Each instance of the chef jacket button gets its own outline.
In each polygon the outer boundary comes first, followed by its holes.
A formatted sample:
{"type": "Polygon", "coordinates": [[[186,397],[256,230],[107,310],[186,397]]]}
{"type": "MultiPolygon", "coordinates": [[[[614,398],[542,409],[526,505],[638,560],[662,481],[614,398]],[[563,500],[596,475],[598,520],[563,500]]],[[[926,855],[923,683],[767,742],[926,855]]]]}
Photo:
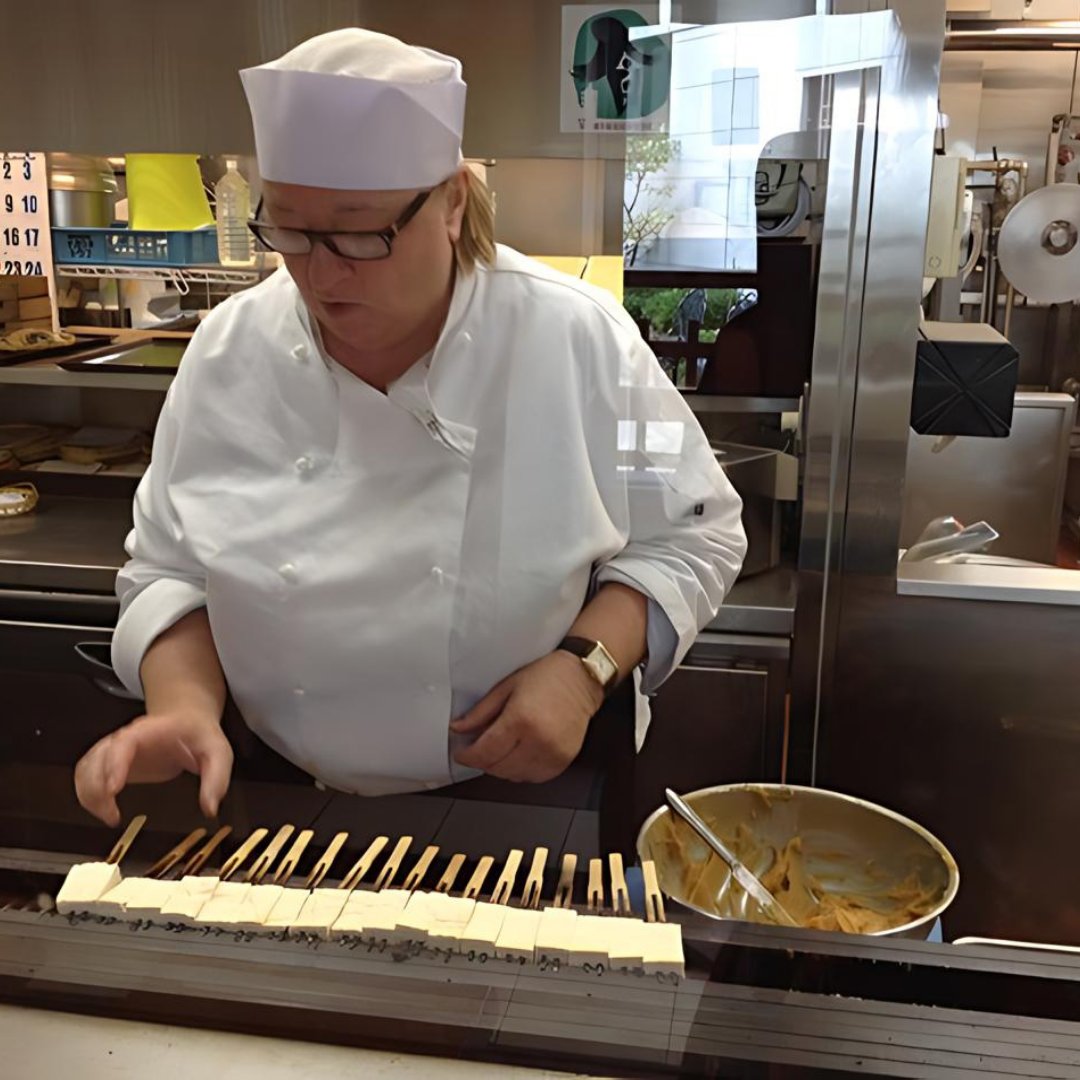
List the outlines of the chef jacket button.
{"type": "Polygon", "coordinates": [[[465,344],[472,344],[472,336],[470,332],[466,331],[462,335],[462,339],[465,344]]]}
{"type": "Polygon", "coordinates": [[[290,351],[293,358],[302,363],[306,363],[309,357],[309,351],[306,345],[302,344],[298,344],[290,351]]]}
{"type": "Polygon", "coordinates": [[[446,575],[440,567],[436,566],[431,569],[431,576],[437,585],[443,584],[446,575]]]}
{"type": "Polygon", "coordinates": [[[302,697],[305,695],[305,691],[303,687],[299,687],[299,686],[294,688],[293,692],[296,697],[302,697]]]}
{"type": "Polygon", "coordinates": [[[296,470],[302,475],[307,475],[311,473],[316,465],[314,461],[309,455],[304,455],[297,459],[295,466],[296,470]]]}
{"type": "Polygon", "coordinates": [[[279,567],[278,572],[282,579],[293,584],[298,580],[298,576],[296,566],[292,563],[286,563],[279,567]]]}

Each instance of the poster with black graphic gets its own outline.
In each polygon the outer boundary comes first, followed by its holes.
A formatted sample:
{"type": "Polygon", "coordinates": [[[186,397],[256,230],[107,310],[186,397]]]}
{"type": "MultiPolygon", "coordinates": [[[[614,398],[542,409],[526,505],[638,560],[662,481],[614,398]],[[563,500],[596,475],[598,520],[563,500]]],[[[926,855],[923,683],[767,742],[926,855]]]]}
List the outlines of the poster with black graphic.
{"type": "Polygon", "coordinates": [[[663,130],[667,120],[671,70],[670,37],[660,36],[637,38],[632,30],[656,25],[660,11],[657,4],[615,6],[593,4],[562,7],[561,132],[647,132],[663,130]]]}

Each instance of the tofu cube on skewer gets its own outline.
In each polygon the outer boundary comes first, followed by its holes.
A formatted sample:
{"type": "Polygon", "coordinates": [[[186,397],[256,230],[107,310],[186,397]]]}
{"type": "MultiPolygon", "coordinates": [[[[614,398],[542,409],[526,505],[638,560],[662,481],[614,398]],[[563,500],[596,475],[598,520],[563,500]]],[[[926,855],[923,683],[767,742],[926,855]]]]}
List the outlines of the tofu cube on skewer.
{"type": "Polygon", "coordinates": [[[291,927],[292,932],[313,935],[326,939],[330,936],[331,927],[340,915],[349,897],[349,890],[334,888],[315,888],[311,893],[291,927]]]}
{"type": "Polygon", "coordinates": [[[574,923],[578,916],[577,912],[571,908],[547,908],[542,911],[535,944],[535,957],[537,962],[565,966],[569,964],[569,954],[574,932],[574,923]]]}
{"type": "Polygon", "coordinates": [[[386,889],[367,894],[370,898],[363,912],[363,928],[359,935],[362,940],[378,944],[389,941],[394,932],[412,894],[405,890],[386,889]]]}
{"type": "Polygon", "coordinates": [[[241,930],[261,932],[268,917],[285,890],[283,886],[270,884],[253,885],[241,897],[235,925],[241,930]]]}
{"type": "Polygon", "coordinates": [[[610,924],[607,931],[608,968],[612,970],[629,969],[634,970],[642,968],[646,947],[644,943],[643,930],[646,924],[643,920],[628,918],[616,918],[608,920],[610,924]]]}
{"type": "Polygon", "coordinates": [[[474,954],[481,958],[494,957],[496,944],[508,910],[505,906],[482,902],[477,902],[470,920],[461,936],[459,950],[466,955],[474,954]]]}
{"type": "Polygon", "coordinates": [[[126,917],[126,906],[129,901],[137,899],[138,891],[138,879],[132,878],[123,878],[95,901],[87,905],[85,909],[88,913],[113,918],[122,919],[126,917]]]}
{"type": "Polygon", "coordinates": [[[569,944],[568,961],[571,966],[584,967],[608,966],[609,961],[608,945],[610,924],[618,920],[608,917],[589,915],[579,915],[574,924],[572,937],[569,944]]]}
{"type": "Polygon", "coordinates": [[[299,888],[285,888],[283,892],[271,910],[263,925],[263,931],[267,933],[284,933],[289,931],[299,918],[304,906],[311,894],[310,890],[299,888]]]}
{"type": "Polygon", "coordinates": [[[161,912],[162,907],[168,900],[175,887],[175,882],[146,878],[128,878],[131,885],[130,897],[125,906],[125,914],[128,921],[144,920],[149,921],[164,922],[161,912]]]}
{"type": "Polygon", "coordinates": [[[462,897],[458,898],[446,896],[444,902],[436,910],[436,917],[429,931],[428,944],[430,948],[454,951],[459,951],[462,936],[471,918],[476,906],[475,900],[462,897]]]}
{"type": "Polygon", "coordinates": [[[386,942],[391,945],[411,943],[426,945],[432,925],[436,920],[436,912],[445,898],[442,894],[432,893],[413,892],[408,898],[404,907],[397,916],[396,926],[386,934],[386,942]]]}
{"type": "Polygon", "coordinates": [[[161,921],[168,924],[192,927],[197,926],[196,919],[205,904],[215,892],[221,880],[216,876],[185,876],[178,882],[172,882],[173,888],[161,906],[160,913],[161,921]]]}
{"type": "Polygon", "coordinates": [[[643,967],[646,974],[674,975],[681,979],[685,977],[685,961],[682,942],[681,927],[676,923],[645,923],[642,941],[644,946],[643,967]]]}
{"type": "Polygon", "coordinates": [[[527,908],[508,908],[495,944],[495,956],[502,959],[517,961],[521,963],[532,963],[534,958],[536,935],[542,917],[539,911],[527,908]]]}
{"type": "Polygon", "coordinates": [[[72,865],[57,895],[56,902],[57,909],[60,914],[76,914],[88,911],[88,906],[117,885],[121,879],[120,869],[115,865],[103,862],[89,862],[72,865]]]}
{"type": "Polygon", "coordinates": [[[220,881],[212,895],[208,898],[195,919],[197,925],[216,927],[224,929],[236,929],[242,920],[244,896],[253,887],[246,883],[227,881],[220,881]]]}

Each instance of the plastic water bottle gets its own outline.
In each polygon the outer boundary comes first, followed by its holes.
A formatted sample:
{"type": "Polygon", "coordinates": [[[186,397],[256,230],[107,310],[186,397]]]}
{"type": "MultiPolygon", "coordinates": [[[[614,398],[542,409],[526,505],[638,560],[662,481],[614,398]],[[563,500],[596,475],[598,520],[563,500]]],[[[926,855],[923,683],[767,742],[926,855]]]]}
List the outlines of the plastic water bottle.
{"type": "Polygon", "coordinates": [[[255,261],[251,234],[247,226],[251,209],[249,185],[238,170],[236,159],[227,159],[225,175],[215,184],[216,218],[219,263],[227,267],[251,267],[255,261]]]}

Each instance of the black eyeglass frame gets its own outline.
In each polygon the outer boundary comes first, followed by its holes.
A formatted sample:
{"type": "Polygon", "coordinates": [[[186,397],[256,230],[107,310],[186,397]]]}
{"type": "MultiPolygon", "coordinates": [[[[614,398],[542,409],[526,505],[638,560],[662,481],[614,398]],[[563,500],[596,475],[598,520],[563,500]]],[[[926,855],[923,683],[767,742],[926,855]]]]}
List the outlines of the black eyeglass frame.
{"type": "Polygon", "coordinates": [[[387,258],[392,254],[393,241],[397,236],[419,212],[432,194],[433,188],[418,194],[391,225],[381,230],[339,230],[327,231],[311,230],[279,226],[259,219],[264,200],[260,198],[253,220],[247,222],[248,228],[262,245],[269,250],[285,254],[310,254],[316,243],[322,243],[326,248],[339,257],[353,261],[376,261],[387,258]],[[368,256],[348,255],[341,251],[333,239],[342,236],[374,237],[384,241],[385,253],[368,256]],[[309,251],[297,253],[281,252],[263,236],[262,229],[280,229],[305,236],[310,246],[309,251]]]}

